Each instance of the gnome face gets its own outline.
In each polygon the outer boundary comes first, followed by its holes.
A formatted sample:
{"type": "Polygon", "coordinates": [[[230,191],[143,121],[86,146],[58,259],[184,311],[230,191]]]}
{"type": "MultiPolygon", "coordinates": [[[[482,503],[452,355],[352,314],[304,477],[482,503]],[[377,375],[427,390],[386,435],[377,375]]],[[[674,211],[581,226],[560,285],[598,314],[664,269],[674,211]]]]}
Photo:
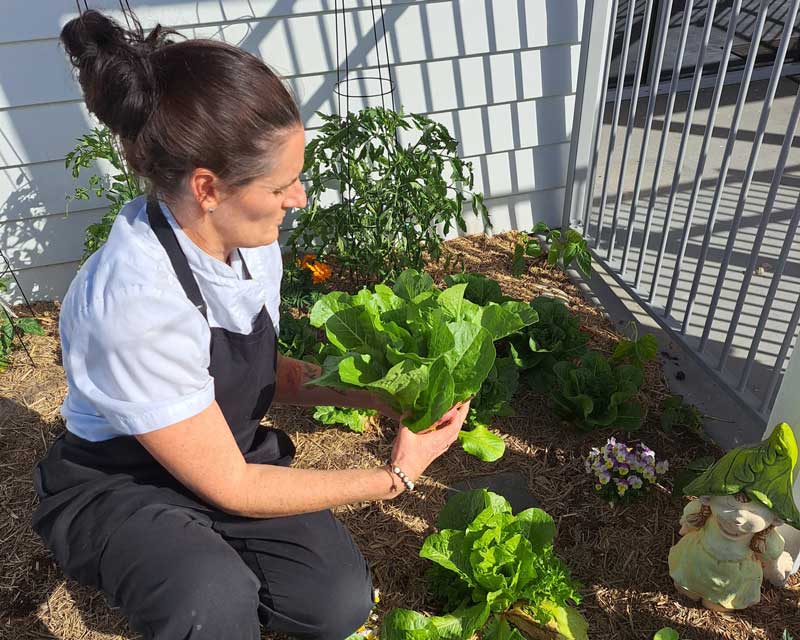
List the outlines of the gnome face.
{"type": "Polygon", "coordinates": [[[755,500],[750,500],[743,494],[728,496],[713,496],[704,498],[703,502],[708,505],[716,518],[723,533],[730,537],[751,536],[762,531],[779,522],[772,511],[766,506],[755,500]]]}

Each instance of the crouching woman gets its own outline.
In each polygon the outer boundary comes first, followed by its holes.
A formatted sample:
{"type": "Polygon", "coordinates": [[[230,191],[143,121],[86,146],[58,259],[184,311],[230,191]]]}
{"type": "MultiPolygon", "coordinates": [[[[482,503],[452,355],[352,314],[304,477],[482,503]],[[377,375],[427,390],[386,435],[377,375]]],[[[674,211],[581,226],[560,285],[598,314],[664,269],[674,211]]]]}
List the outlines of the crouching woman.
{"type": "Polygon", "coordinates": [[[81,267],[62,304],[60,328],[68,391],[62,409],[67,427],[34,471],[40,503],[32,523],[68,576],[101,589],[144,638],[257,640],[263,627],[299,637],[342,640],[366,619],[372,603],[369,569],[350,535],[328,510],[334,506],[394,498],[454,442],[469,406],[456,406],[444,416],[436,431],[421,435],[399,428],[388,464],[374,468],[326,471],[291,468],[294,447],[286,433],[259,425],[271,403],[353,406],[392,413],[370,394],[303,386],[320,372],[313,366],[280,356],[276,339],[282,266],[277,234],[286,211],[307,204],[300,175],[304,157],[304,133],[298,108],[285,86],[261,60],[233,46],[208,40],[169,41],[160,27],[145,36],[138,24],[128,31],[98,12],[88,11],[65,26],[60,38],[77,72],[88,109],[121,140],[128,164],[148,183],[150,194],[128,202],[115,220],[106,244],[81,267]]]}

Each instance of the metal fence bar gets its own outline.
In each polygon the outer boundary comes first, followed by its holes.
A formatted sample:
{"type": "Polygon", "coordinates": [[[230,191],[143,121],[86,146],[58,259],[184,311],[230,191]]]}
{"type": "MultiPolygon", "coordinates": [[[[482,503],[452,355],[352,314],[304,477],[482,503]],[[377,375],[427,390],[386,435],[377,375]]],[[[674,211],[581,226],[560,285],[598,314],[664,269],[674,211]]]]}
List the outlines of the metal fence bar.
{"type": "Polygon", "coordinates": [[[708,220],[685,312],[681,330],[682,334],[686,333],[690,322],[705,263],[713,234],[720,202],[729,169],[748,92],[751,78],[766,20],[770,0],[761,0],[756,26],[751,42],[745,69],[745,75],[741,84],[725,150],[708,220]]]}
{"type": "MultiPolygon", "coordinates": [[[[633,236],[633,231],[642,181],[652,125],[655,113],[658,96],[658,87],[662,69],[672,8],[673,0],[664,0],[660,8],[662,13],[659,23],[659,31],[654,68],[651,79],[651,90],[648,102],[648,108],[643,133],[633,197],[626,233],[621,264],[621,276],[626,276],[628,257],[633,236]]],[[[666,138],[668,129],[664,129],[662,136],[662,141],[666,138]]],[[[614,235],[612,231],[612,246],[614,241],[614,235]]],[[[644,251],[639,256],[641,261],[644,251]]]]}
{"type": "MultiPolygon", "coordinates": [[[[678,49],[674,65],[671,83],[665,113],[663,131],[658,151],[645,222],[642,244],[637,266],[634,285],[637,290],[640,286],[652,222],[653,213],[657,199],[658,185],[673,117],[674,109],[686,45],[691,24],[691,17],[694,5],[694,0],[687,0],[684,8],[683,23],[678,49]]],[[[626,245],[630,245],[631,231],[629,231],[628,240],[626,245]]],[[[623,276],[625,267],[625,253],[623,259],[623,276]]],[[[631,221],[629,229],[633,226],[631,221]]]]}
{"type": "MultiPolygon", "coordinates": [[[[724,283],[737,235],[748,197],[760,149],[764,136],[781,76],[795,21],[800,4],[800,0],[793,0],[790,11],[787,16],[778,51],[762,109],[736,209],[733,217],[725,250],[709,306],[708,313],[698,349],[701,353],[705,350],[724,283]]],[[[780,173],[776,167],[775,173],[779,180],[784,168],[780,166],[780,173]]]]}
{"type": "MultiPolygon", "coordinates": [[[[595,261],[602,266],[606,273],[642,307],[650,310],[652,319],[666,332],[669,337],[679,343],[683,343],[684,339],[668,319],[654,312],[640,293],[630,287],[629,283],[619,275],[616,269],[611,268],[595,250],[591,250],[595,261]]],[[[764,418],[756,409],[754,402],[745,402],[732,385],[723,383],[721,386],[731,399],[740,404],[744,412],[757,423],[763,422],[764,418]]],[[[703,357],[692,349],[688,347],[687,352],[694,362],[704,370],[709,376],[713,377],[717,375],[703,357]]]]}
{"type": "Polygon", "coordinates": [[[597,119],[592,152],[587,173],[587,191],[582,219],[582,230],[585,237],[589,236],[589,223],[592,207],[597,167],[599,156],[605,110],[606,99],[611,68],[613,44],[615,32],[614,26],[618,8],[618,0],[612,0],[610,9],[611,25],[608,31],[608,38],[605,50],[606,56],[602,81],[600,88],[600,105],[597,119]]]}
{"type": "MultiPolygon", "coordinates": [[[[701,48],[698,53],[690,96],[672,183],[662,231],[662,235],[649,294],[647,299],[650,304],[654,301],[667,244],[676,198],[679,188],[685,154],[693,122],[693,117],[703,75],[706,54],[709,46],[710,38],[714,25],[714,14],[716,10],[717,0],[709,0],[704,28],[701,48]]],[[[639,269],[636,276],[636,288],[639,288],[642,273],[639,269]]],[[[650,213],[655,203],[655,188],[651,194],[650,213]]],[[[680,77],[680,65],[676,65],[676,74],[680,77]]]]}
{"type": "Polygon", "coordinates": [[[799,87],[792,113],[781,150],[766,203],[762,213],[758,229],[754,240],[749,262],[745,271],[730,325],[718,364],[717,369],[722,370],[729,355],[738,325],[739,320],[760,253],[761,248],[771,217],[783,175],[800,117],[800,89],[799,87]]]}
{"type": "Polygon", "coordinates": [[[800,296],[797,302],[780,350],[776,360],[776,364],[772,371],[766,392],[762,400],[760,411],[764,412],[775,393],[777,384],[782,372],[783,367],[787,354],[800,322],[800,296]]]}
{"type": "Polygon", "coordinates": [[[681,266],[688,243],[694,211],[701,186],[711,140],[713,136],[713,128],[724,84],[728,66],[736,33],[736,28],[741,10],[742,0],[735,0],[735,5],[731,9],[731,15],[725,45],[712,99],[698,162],[684,226],[666,304],[664,310],[664,315],[669,316],[673,306],[680,276],[681,266]]]}
{"type": "MultiPolygon", "coordinates": [[[[606,161],[600,205],[597,232],[595,239],[595,249],[599,246],[600,239],[602,234],[604,215],[607,199],[609,172],[611,161],[615,146],[618,122],[622,99],[624,81],[630,47],[631,36],[636,4],[636,0],[629,0],[628,12],[623,40],[622,54],[619,68],[617,85],[606,161]]],[[[614,22],[612,18],[612,33],[614,29],[614,22]]]]}
{"type": "Polygon", "coordinates": [[[628,121],[621,159],[619,176],[606,259],[611,260],[614,248],[620,207],[622,202],[624,181],[627,158],[630,146],[630,142],[633,131],[647,49],[647,44],[653,5],[653,0],[646,0],[645,13],[642,23],[642,30],[640,40],[640,48],[632,93],[629,101],[628,114],[628,121]]]}
{"type": "MultiPolygon", "coordinates": [[[[797,229],[800,224],[800,197],[798,197],[779,258],[764,304],[754,335],[752,343],[737,387],[739,391],[743,390],[749,378],[767,321],[783,274],[797,229]]],[[[783,363],[776,363],[777,367],[783,363]]]]}
{"type": "Polygon", "coordinates": [[[582,222],[586,193],[588,189],[588,177],[592,172],[584,158],[591,159],[593,151],[598,147],[600,125],[594,116],[599,110],[602,114],[607,80],[599,81],[606,67],[606,50],[611,14],[608,0],[586,0],[581,35],[581,46],[573,118],[562,218],[562,227],[565,233],[567,229],[582,222]]]}

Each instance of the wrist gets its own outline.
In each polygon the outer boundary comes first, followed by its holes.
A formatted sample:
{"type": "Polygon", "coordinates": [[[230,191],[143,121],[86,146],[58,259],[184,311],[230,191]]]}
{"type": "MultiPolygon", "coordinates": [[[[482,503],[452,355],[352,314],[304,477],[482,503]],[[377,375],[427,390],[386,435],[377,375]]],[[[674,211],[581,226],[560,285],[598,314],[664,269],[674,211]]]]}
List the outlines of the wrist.
{"type": "Polygon", "coordinates": [[[406,487],[399,477],[392,472],[391,463],[377,467],[377,471],[381,479],[382,493],[379,499],[384,500],[393,499],[405,491],[406,487]]]}

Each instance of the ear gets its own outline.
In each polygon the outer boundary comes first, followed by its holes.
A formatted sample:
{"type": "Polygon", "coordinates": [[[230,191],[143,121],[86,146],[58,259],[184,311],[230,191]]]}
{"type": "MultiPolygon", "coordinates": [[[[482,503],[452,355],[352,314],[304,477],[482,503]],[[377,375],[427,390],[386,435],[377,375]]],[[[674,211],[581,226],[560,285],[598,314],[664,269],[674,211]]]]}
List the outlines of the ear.
{"type": "Polygon", "coordinates": [[[218,207],[222,200],[221,181],[215,173],[205,168],[195,168],[189,176],[189,189],[193,197],[198,205],[205,213],[210,214],[218,207]]]}

